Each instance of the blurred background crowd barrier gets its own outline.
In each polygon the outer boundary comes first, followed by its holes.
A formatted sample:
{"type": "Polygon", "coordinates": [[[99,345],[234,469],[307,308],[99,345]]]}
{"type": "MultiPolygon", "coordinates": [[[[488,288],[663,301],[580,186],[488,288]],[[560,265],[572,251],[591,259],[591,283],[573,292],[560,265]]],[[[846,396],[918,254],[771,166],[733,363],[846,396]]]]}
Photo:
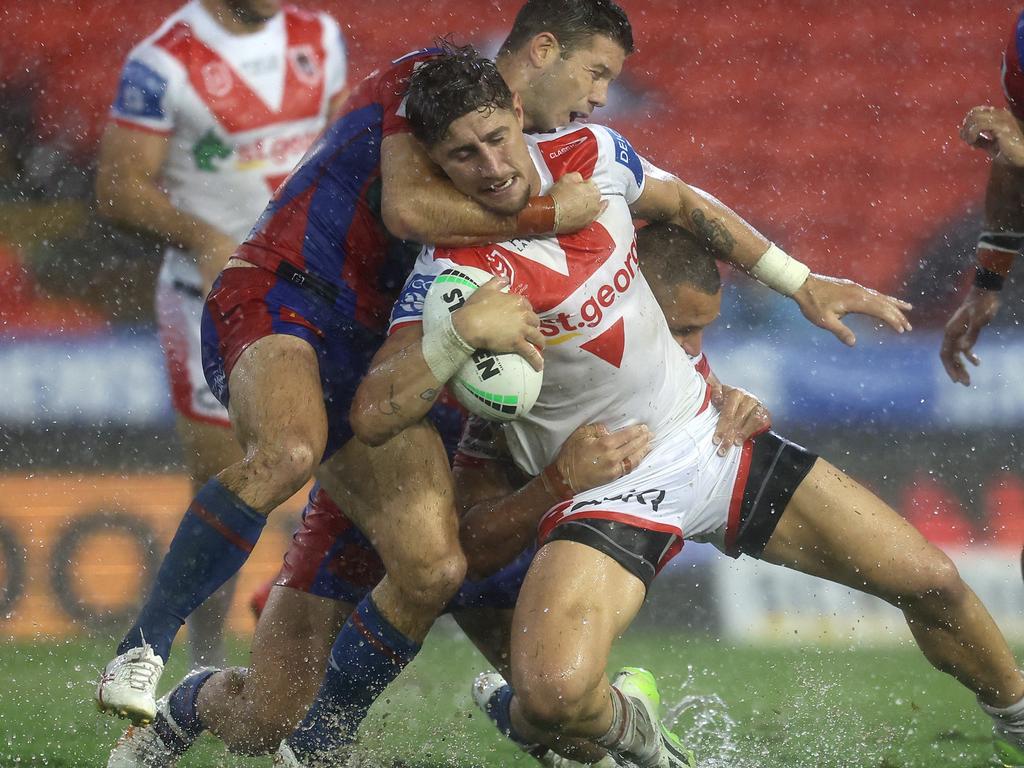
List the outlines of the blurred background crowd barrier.
{"type": "MultiPolygon", "coordinates": [[[[913,301],[915,333],[899,338],[860,324],[853,351],[806,325],[787,304],[742,277],[730,278],[723,318],[707,342],[711,363],[723,380],[751,388],[771,406],[777,430],[815,449],[871,487],[955,558],[1006,629],[1024,638],[1018,557],[1024,536],[1024,474],[1019,436],[1024,419],[1024,334],[1019,329],[1023,280],[1009,283],[1003,312],[979,349],[983,362],[970,391],[948,382],[937,358],[940,329],[966,279],[978,231],[988,162],[957,139],[958,123],[972,105],[1001,103],[999,61],[1017,15],[1014,6],[978,0],[881,0],[862,4],[831,0],[735,0],[709,4],[624,0],[638,44],[599,119],[614,126],[654,163],[715,194],[813,269],[852,278],[913,301]]],[[[125,54],[180,4],[179,0],[53,0],[0,5],[0,636],[56,635],[115,624],[138,597],[188,500],[152,315],[152,293],[161,246],[105,224],[95,216],[91,188],[98,139],[125,54]]],[[[765,574],[760,565],[729,562],[690,544],[648,606],[647,619],[765,639],[847,637],[859,606],[846,594],[765,574]]],[[[398,0],[366,3],[308,0],[301,5],[331,11],[345,30],[352,82],[383,63],[444,34],[493,53],[519,5],[514,1],[398,0]]],[[[242,632],[251,626],[242,601],[277,566],[290,523],[279,512],[277,534],[265,537],[244,573],[231,625],[242,632]]],[[[893,616],[880,612],[875,626],[884,628],[893,616]]]]}

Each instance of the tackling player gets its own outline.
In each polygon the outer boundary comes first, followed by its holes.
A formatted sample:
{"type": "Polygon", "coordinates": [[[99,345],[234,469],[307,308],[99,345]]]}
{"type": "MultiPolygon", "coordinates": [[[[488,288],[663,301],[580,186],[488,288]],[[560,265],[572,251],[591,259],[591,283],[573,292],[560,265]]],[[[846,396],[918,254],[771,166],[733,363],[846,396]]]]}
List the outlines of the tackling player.
{"type": "MultiPolygon", "coordinates": [[[[496,718],[522,741],[536,744],[554,733],[587,741],[641,767],[688,765],[692,760],[659,722],[657,687],[648,672],[626,668],[610,685],[604,671],[612,641],[630,624],[658,570],[680,549],[684,538],[711,541],[728,553],[754,556],[874,594],[902,609],[917,643],[931,663],[969,688],[998,723],[1024,707],[1024,678],[995,623],[948,558],[881,501],[826,462],[770,432],[722,456],[715,451],[706,384],[676,345],[637,264],[631,216],[684,222],[685,186],[649,175],[624,139],[598,125],[564,130],[533,140],[521,133],[521,111],[496,72],[471,55],[451,54],[419,68],[410,85],[407,110],[415,133],[457,188],[485,204],[510,213],[562,172],[580,171],[596,183],[610,203],[595,223],[571,238],[539,238],[474,248],[425,248],[407,289],[418,295],[445,268],[467,265],[505,274],[555,332],[545,348],[545,376],[538,402],[526,416],[505,426],[510,452],[521,470],[544,479],[562,498],[541,520],[538,550],[517,600],[511,647],[512,686],[497,688],[490,700],[496,718]],[[633,473],[582,494],[553,465],[554,450],[578,424],[597,421],[616,427],[646,422],[655,434],[650,453],[633,473]],[[504,179],[500,198],[491,191],[504,179]]],[[[389,338],[356,395],[352,422],[359,436],[372,441],[395,433],[429,406],[419,394],[442,385],[469,356],[471,344],[457,337],[445,346],[452,365],[438,365],[423,338],[418,309],[407,299],[398,306],[389,338]]],[[[783,257],[766,279],[797,291],[809,277],[783,257]]],[[[771,254],[761,236],[749,232],[746,249],[771,254]]],[[[462,328],[457,311],[450,317],[454,334],[462,328]]],[[[1006,731],[1019,749],[1024,737],[1006,731]]]]}
{"type": "MultiPolygon", "coordinates": [[[[448,465],[435,431],[426,424],[373,452],[349,437],[348,406],[358,380],[383,337],[390,307],[415,255],[389,237],[383,222],[395,233],[422,241],[454,243],[577,229],[596,216],[601,201],[593,186],[570,177],[516,215],[496,215],[463,196],[433,170],[407,129],[403,115],[405,82],[413,69],[436,53],[425,49],[402,58],[365,79],[272,200],[245,243],[234,254],[206,301],[203,324],[204,368],[212,390],[227,407],[245,456],[213,477],[200,489],[182,520],[139,615],[101,676],[96,695],[100,708],[145,724],[155,716],[155,691],[174,638],[186,616],[239,570],[261,533],[268,513],[305,484],[313,471],[373,541],[389,574],[365,601],[362,625],[347,623],[341,632],[354,653],[363,653],[363,629],[376,635],[382,649],[366,674],[394,676],[394,659],[410,660],[437,614],[462,583],[466,563],[458,544],[448,465]],[[393,533],[416,528],[415,542],[393,533]]],[[[600,106],[633,41],[622,9],[604,0],[532,1],[521,11],[509,39],[519,41],[502,59],[506,77],[533,105],[529,127],[545,131],[600,106]]],[[[522,300],[512,295],[495,301],[497,309],[528,311],[522,300]]],[[[520,341],[527,328],[496,328],[520,341]]],[[[495,349],[511,342],[496,338],[495,349]]]]}
{"type": "MultiPolygon", "coordinates": [[[[172,15],[128,55],[100,150],[97,177],[99,212],[127,226],[156,235],[168,242],[156,292],[157,321],[166,358],[176,424],[194,494],[210,476],[241,459],[241,450],[230,429],[228,414],[207,386],[201,365],[200,322],[203,300],[215,278],[262,211],[274,190],[305,152],[341,99],[346,77],[345,49],[337,22],[325,14],[305,13],[293,7],[282,9],[280,0],[193,0],[172,15]]],[[[193,665],[223,664],[222,624],[233,592],[233,581],[190,617],[193,665]]]]}

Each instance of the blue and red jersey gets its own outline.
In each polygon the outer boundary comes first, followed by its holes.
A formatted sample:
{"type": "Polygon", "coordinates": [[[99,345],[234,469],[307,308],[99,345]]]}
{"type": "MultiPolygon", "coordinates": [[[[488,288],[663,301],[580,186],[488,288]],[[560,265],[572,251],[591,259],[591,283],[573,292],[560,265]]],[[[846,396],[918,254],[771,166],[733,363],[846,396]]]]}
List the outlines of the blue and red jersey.
{"type": "Polygon", "coordinates": [[[422,49],[395,60],[388,68],[374,72],[357,86],[344,106],[346,111],[329,124],[276,194],[235,256],[276,273],[284,262],[298,272],[293,280],[300,284],[307,274],[332,301],[337,311],[369,330],[384,332],[392,305],[420,247],[396,240],[387,233],[380,214],[381,144],[386,137],[409,130],[404,114],[405,93],[410,76],[418,64],[440,53],[438,49],[422,49]]]}

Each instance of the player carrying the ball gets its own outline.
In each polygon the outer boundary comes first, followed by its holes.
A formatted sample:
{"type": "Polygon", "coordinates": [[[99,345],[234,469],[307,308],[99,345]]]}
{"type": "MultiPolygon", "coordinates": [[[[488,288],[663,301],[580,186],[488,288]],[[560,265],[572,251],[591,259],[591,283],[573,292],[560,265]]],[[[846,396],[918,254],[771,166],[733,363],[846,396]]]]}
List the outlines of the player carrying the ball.
{"type": "MultiPolygon", "coordinates": [[[[688,765],[690,757],[660,725],[657,690],[649,674],[627,668],[610,683],[605,673],[611,643],[631,623],[659,569],[690,539],[710,541],[731,555],[748,554],[877,595],[903,610],[915,639],[930,662],[968,687],[989,708],[1006,708],[1024,699],[1024,678],[994,621],[949,560],[888,506],[825,461],[771,432],[718,455],[707,384],[676,343],[637,263],[632,217],[672,221],[712,239],[751,274],[785,294],[813,291],[822,280],[753,231],[718,218],[716,228],[701,227],[703,212],[722,208],[639,158],[625,139],[601,125],[576,126],[533,138],[522,134],[522,109],[492,64],[470,52],[450,51],[419,68],[410,81],[406,111],[415,135],[458,189],[487,208],[509,215],[564,174],[576,172],[596,183],[608,205],[595,222],[574,235],[513,240],[485,247],[424,249],[392,320],[392,333],[357,391],[351,419],[357,437],[379,444],[425,415],[438,391],[474,353],[472,330],[464,328],[457,311],[428,338],[417,315],[430,284],[442,272],[472,267],[500,275],[529,301],[536,318],[522,313],[510,325],[535,327],[523,338],[544,343],[544,380],[536,406],[504,429],[515,464],[563,497],[540,519],[540,548],[519,594],[512,633],[511,686],[493,691],[493,714],[523,742],[542,742],[553,732],[578,741],[582,760],[596,748],[641,767],[688,765]],[[552,461],[571,431],[593,421],[613,429],[632,423],[647,423],[653,432],[652,449],[633,473],[581,494],[552,461]]],[[[888,311],[881,316],[897,331],[909,330],[901,301],[880,296],[888,311]]]]}

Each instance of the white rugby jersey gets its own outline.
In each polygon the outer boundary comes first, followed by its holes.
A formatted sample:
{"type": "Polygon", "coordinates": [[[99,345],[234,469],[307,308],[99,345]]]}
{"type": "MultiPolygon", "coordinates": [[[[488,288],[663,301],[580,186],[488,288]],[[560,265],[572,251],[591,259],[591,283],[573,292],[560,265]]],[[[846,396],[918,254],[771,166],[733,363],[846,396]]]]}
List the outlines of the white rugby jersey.
{"type": "Polygon", "coordinates": [[[193,0],[173,14],[155,32],[132,50],[124,67],[110,118],[116,123],[169,136],[170,146],[161,179],[174,205],[242,242],[277,188],[326,124],[329,101],[345,87],[346,57],[340,29],[331,16],[286,7],[267,22],[259,32],[242,35],[229,34],[197,1],[193,0]]]}
{"type": "Polygon", "coordinates": [[[609,204],[598,220],[577,234],[520,239],[483,247],[424,249],[394,308],[390,329],[421,320],[423,300],[435,276],[449,267],[474,266],[509,279],[511,290],[524,293],[541,319],[541,331],[546,340],[544,378],[539,398],[529,414],[504,426],[512,459],[525,471],[535,475],[550,463],[572,431],[584,423],[601,422],[612,430],[639,422],[649,425],[657,441],[670,435],[671,427],[692,417],[708,404],[707,386],[683,350],[675,342],[657,302],[638,266],[634,227],[628,206],[642,194],[645,181],[644,164],[624,138],[609,128],[591,124],[526,138],[545,191],[563,174],[575,171],[594,181],[609,204]]]}

